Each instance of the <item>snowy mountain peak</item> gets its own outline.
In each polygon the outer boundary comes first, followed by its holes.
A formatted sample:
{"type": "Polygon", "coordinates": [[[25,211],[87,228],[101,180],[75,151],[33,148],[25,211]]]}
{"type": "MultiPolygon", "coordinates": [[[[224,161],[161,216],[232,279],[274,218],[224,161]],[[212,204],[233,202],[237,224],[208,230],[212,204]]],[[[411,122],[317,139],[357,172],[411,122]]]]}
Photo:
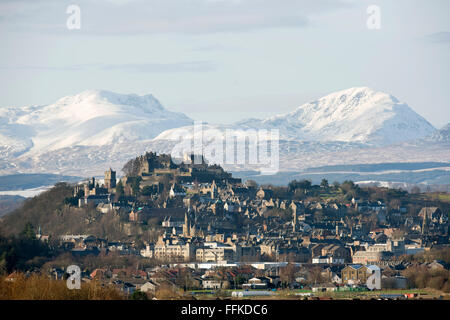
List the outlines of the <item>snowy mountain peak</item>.
{"type": "MultiPolygon", "coordinates": [[[[355,87],[330,94],[317,100],[302,105],[292,112],[286,115],[290,117],[294,116],[300,121],[306,123],[311,121],[326,120],[325,117],[331,116],[335,120],[349,119],[356,118],[373,109],[380,111],[392,110],[393,106],[399,103],[398,99],[389,94],[382,92],[378,92],[367,87],[355,87]]],[[[273,118],[283,117],[280,115],[273,118]]],[[[329,122],[323,121],[324,124],[329,122]]]]}
{"type": "MultiPolygon", "coordinates": [[[[373,90],[367,87],[355,87],[330,94],[314,101],[301,105],[290,113],[276,115],[264,120],[250,119],[238,122],[230,126],[209,126],[207,130],[218,130],[233,129],[237,130],[254,129],[279,129],[281,139],[291,140],[314,141],[324,142],[331,141],[365,143],[377,145],[387,145],[422,138],[431,134],[436,130],[433,126],[409,107],[390,94],[373,90]]],[[[173,139],[180,136],[186,136],[187,128],[183,128],[183,132],[179,132],[175,129],[163,133],[155,139],[173,139]]]]}
{"type": "Polygon", "coordinates": [[[272,117],[262,121],[263,125],[270,127],[280,127],[280,131],[289,138],[306,140],[327,141],[361,142],[385,145],[400,142],[417,139],[428,135],[435,131],[434,127],[423,118],[412,110],[407,104],[401,102],[393,96],[387,93],[376,91],[367,87],[356,87],[333,93],[314,101],[302,105],[292,112],[272,117]]]}
{"type": "Polygon", "coordinates": [[[162,131],[192,124],[192,120],[183,114],[168,111],[151,95],[139,96],[135,94],[120,94],[102,90],[90,90],[59,99],[56,103],[42,106],[9,108],[0,113],[0,145],[8,146],[13,149],[12,153],[19,154],[27,152],[38,153],[70,147],[79,146],[104,146],[129,141],[148,140],[153,138],[162,131]]]}
{"type": "Polygon", "coordinates": [[[136,107],[140,107],[149,111],[154,111],[158,110],[163,112],[164,108],[158,100],[151,94],[141,96],[136,94],[121,94],[104,90],[87,90],[77,94],[64,97],[58,100],[56,103],[61,105],[74,104],[93,103],[97,105],[106,105],[110,104],[117,105],[126,105],[136,107]]]}
{"type": "MultiPolygon", "coordinates": [[[[158,152],[170,153],[179,142],[180,137],[189,139],[193,133],[193,120],[183,114],[168,111],[151,95],[122,94],[101,90],[90,90],[62,98],[50,105],[0,108],[0,171],[4,174],[23,172],[48,172],[72,174],[100,174],[107,168],[119,169],[129,159],[150,150],[158,152]]],[[[235,130],[236,135],[246,136],[246,129],[278,129],[280,134],[280,169],[297,171],[312,166],[347,163],[364,163],[402,161],[448,161],[449,149],[446,143],[420,140],[415,142],[389,146],[388,145],[436,135],[436,140],[443,141],[440,137],[449,137],[450,125],[438,131],[407,105],[389,94],[364,87],[357,87],[333,93],[300,106],[290,113],[277,115],[264,120],[249,119],[230,125],[205,125],[203,135],[207,144],[211,137],[225,133],[226,129],[235,130]]],[[[233,168],[241,171],[246,168],[239,165],[233,168]]]]}
{"type": "Polygon", "coordinates": [[[318,100],[328,103],[343,104],[350,106],[359,106],[364,105],[369,107],[377,105],[373,102],[391,101],[393,103],[399,103],[398,99],[391,95],[387,93],[379,91],[376,91],[368,87],[355,87],[332,93],[318,100]],[[371,104],[366,104],[367,102],[371,102],[371,104]]]}

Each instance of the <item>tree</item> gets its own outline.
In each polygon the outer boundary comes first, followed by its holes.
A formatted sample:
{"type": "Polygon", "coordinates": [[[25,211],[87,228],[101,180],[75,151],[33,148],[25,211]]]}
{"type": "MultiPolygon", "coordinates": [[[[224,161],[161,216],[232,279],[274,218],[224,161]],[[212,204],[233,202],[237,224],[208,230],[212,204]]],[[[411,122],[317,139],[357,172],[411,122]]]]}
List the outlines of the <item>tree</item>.
{"type": "Polygon", "coordinates": [[[131,296],[131,300],[148,300],[148,297],[146,293],[139,290],[135,290],[131,296]]]}
{"type": "Polygon", "coordinates": [[[116,188],[115,200],[118,201],[122,200],[124,196],[124,188],[121,180],[117,183],[116,188]]]}
{"type": "Polygon", "coordinates": [[[156,193],[155,190],[156,189],[152,186],[144,186],[141,192],[141,195],[146,196],[151,196],[151,195],[156,193]]]}
{"type": "Polygon", "coordinates": [[[322,179],[321,184],[320,183],[321,187],[326,188],[330,187],[329,186],[328,180],[326,179],[322,179]]]}
{"type": "Polygon", "coordinates": [[[142,179],[139,175],[138,177],[128,177],[127,179],[127,183],[131,186],[132,192],[132,193],[134,196],[138,196],[140,193],[140,183],[142,179]]]}
{"type": "Polygon", "coordinates": [[[340,186],[344,193],[348,193],[353,190],[356,190],[357,186],[355,185],[353,181],[345,180],[340,186]]]}
{"type": "Polygon", "coordinates": [[[288,188],[289,192],[295,192],[295,190],[300,189],[307,190],[311,189],[312,185],[312,182],[308,180],[302,180],[300,181],[294,180],[289,183],[288,188]]]}
{"type": "Polygon", "coordinates": [[[289,262],[286,266],[286,267],[280,269],[280,279],[285,286],[287,286],[295,280],[295,275],[298,270],[298,269],[294,264],[290,263],[289,262]]]}
{"type": "Polygon", "coordinates": [[[414,194],[418,194],[422,191],[421,190],[418,186],[415,186],[411,189],[411,193],[414,194]]]}
{"type": "Polygon", "coordinates": [[[36,234],[33,226],[29,221],[25,226],[21,234],[22,237],[29,240],[33,240],[36,239],[36,234]]]}
{"type": "Polygon", "coordinates": [[[322,268],[318,266],[314,266],[316,267],[311,268],[308,273],[308,280],[310,284],[319,284],[324,281],[322,274],[322,268]]]}
{"type": "Polygon", "coordinates": [[[246,180],[245,185],[250,188],[258,188],[258,183],[256,181],[249,179],[250,180],[246,180]]]}
{"type": "MultiPolygon", "coordinates": [[[[126,176],[137,176],[139,173],[141,166],[140,156],[139,158],[132,159],[127,162],[122,169],[126,176]]],[[[147,153],[146,155],[143,157],[147,157],[147,153]]]]}
{"type": "Polygon", "coordinates": [[[397,199],[392,199],[389,203],[389,208],[392,209],[396,209],[398,210],[402,203],[401,200],[397,199]]]}
{"type": "Polygon", "coordinates": [[[177,274],[177,276],[175,280],[176,285],[180,288],[182,288],[186,291],[194,286],[194,280],[192,276],[192,274],[188,268],[179,268],[177,274]]]}
{"type": "Polygon", "coordinates": [[[247,278],[240,274],[237,275],[237,276],[233,278],[233,281],[234,289],[238,289],[237,288],[242,286],[242,284],[244,284],[246,282],[247,278]]]}
{"type": "Polygon", "coordinates": [[[79,198],[77,197],[66,197],[64,201],[64,204],[71,206],[77,206],[78,204],[78,202],[79,198]]]}

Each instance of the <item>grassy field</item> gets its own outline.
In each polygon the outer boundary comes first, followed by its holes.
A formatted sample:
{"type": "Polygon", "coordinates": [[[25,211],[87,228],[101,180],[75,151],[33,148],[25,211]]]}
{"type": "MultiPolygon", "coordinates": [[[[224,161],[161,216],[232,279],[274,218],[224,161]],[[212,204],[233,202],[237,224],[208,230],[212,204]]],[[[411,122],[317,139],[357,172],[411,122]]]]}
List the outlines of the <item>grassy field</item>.
{"type": "Polygon", "coordinates": [[[415,198],[420,201],[420,200],[425,201],[440,201],[450,203],[450,194],[446,193],[425,193],[417,195],[416,194],[415,198]]]}
{"type": "MultiPolygon", "coordinates": [[[[442,297],[445,299],[450,299],[450,296],[438,291],[431,289],[404,289],[400,290],[390,289],[385,290],[367,291],[349,291],[327,292],[313,292],[310,290],[279,290],[274,292],[275,294],[271,296],[247,296],[240,298],[233,297],[232,299],[270,300],[276,299],[285,300],[283,299],[294,300],[302,300],[308,297],[299,295],[299,293],[310,293],[311,297],[324,298],[329,298],[337,300],[360,299],[367,299],[378,298],[383,295],[402,295],[416,293],[418,299],[434,299],[442,297]]],[[[212,290],[195,290],[195,297],[200,300],[216,299],[219,295],[222,298],[231,298],[232,291],[243,291],[241,290],[223,290],[220,295],[208,293],[212,290]]],[[[255,292],[259,290],[251,290],[255,292]]]]}
{"type": "Polygon", "coordinates": [[[439,200],[445,202],[449,202],[450,204],[450,194],[444,193],[439,193],[437,196],[439,200]]]}

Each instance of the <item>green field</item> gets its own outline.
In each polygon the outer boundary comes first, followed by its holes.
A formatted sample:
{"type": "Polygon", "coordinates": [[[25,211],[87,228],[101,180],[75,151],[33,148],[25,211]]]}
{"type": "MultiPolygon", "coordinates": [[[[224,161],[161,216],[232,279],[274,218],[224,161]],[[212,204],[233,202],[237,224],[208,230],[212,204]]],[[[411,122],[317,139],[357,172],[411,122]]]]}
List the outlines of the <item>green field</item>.
{"type": "Polygon", "coordinates": [[[446,193],[425,193],[423,194],[415,195],[414,197],[419,201],[439,201],[446,202],[450,203],[450,194],[446,193]]]}
{"type": "MultiPolygon", "coordinates": [[[[233,297],[233,299],[247,299],[258,300],[289,299],[302,300],[308,297],[298,295],[298,293],[310,293],[311,297],[324,298],[329,298],[338,300],[357,299],[368,299],[377,298],[383,295],[402,295],[416,293],[418,299],[435,299],[443,296],[448,299],[449,297],[435,290],[429,289],[404,289],[400,290],[392,289],[369,291],[347,291],[325,292],[313,292],[310,290],[302,289],[304,290],[277,290],[273,296],[247,296],[240,298],[233,297]]],[[[195,290],[189,292],[195,292],[195,298],[202,300],[214,299],[219,295],[208,293],[212,290],[195,290]]],[[[232,292],[235,291],[243,291],[241,290],[225,290],[221,292],[220,298],[231,298],[232,292]]],[[[250,290],[254,292],[259,290],[250,290]]]]}

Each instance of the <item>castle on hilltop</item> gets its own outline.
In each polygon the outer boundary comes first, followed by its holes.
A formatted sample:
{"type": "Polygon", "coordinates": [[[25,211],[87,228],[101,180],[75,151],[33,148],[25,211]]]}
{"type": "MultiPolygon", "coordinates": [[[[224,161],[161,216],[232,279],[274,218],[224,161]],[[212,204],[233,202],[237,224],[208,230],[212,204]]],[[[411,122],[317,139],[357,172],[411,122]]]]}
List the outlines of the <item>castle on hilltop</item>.
{"type": "Polygon", "coordinates": [[[140,176],[144,182],[151,183],[155,183],[159,182],[166,177],[172,178],[176,177],[180,183],[191,183],[195,181],[199,183],[210,183],[214,181],[221,183],[241,183],[241,179],[233,178],[231,174],[224,171],[223,168],[217,165],[208,165],[203,156],[192,154],[184,157],[183,161],[177,165],[169,154],[157,154],[153,152],[147,152],[146,154],[129,161],[124,167],[123,170],[128,177],[133,177],[140,176]]]}
{"type": "Polygon", "coordinates": [[[223,187],[233,185],[241,184],[241,179],[232,177],[232,174],[227,172],[219,165],[209,165],[203,156],[191,154],[184,157],[183,161],[175,163],[170,155],[166,154],[157,154],[154,152],[147,152],[147,153],[129,161],[125,165],[122,170],[126,175],[118,181],[116,175],[116,171],[110,169],[104,172],[104,182],[100,185],[94,176],[82,184],[78,185],[74,188],[74,195],[78,200],[78,206],[86,205],[90,203],[101,204],[111,204],[116,195],[117,188],[120,184],[119,194],[127,196],[139,194],[143,190],[148,194],[159,194],[168,187],[170,199],[186,194],[184,188],[180,185],[206,184],[213,189],[210,193],[212,198],[214,197],[216,188],[220,186],[223,187]]]}

